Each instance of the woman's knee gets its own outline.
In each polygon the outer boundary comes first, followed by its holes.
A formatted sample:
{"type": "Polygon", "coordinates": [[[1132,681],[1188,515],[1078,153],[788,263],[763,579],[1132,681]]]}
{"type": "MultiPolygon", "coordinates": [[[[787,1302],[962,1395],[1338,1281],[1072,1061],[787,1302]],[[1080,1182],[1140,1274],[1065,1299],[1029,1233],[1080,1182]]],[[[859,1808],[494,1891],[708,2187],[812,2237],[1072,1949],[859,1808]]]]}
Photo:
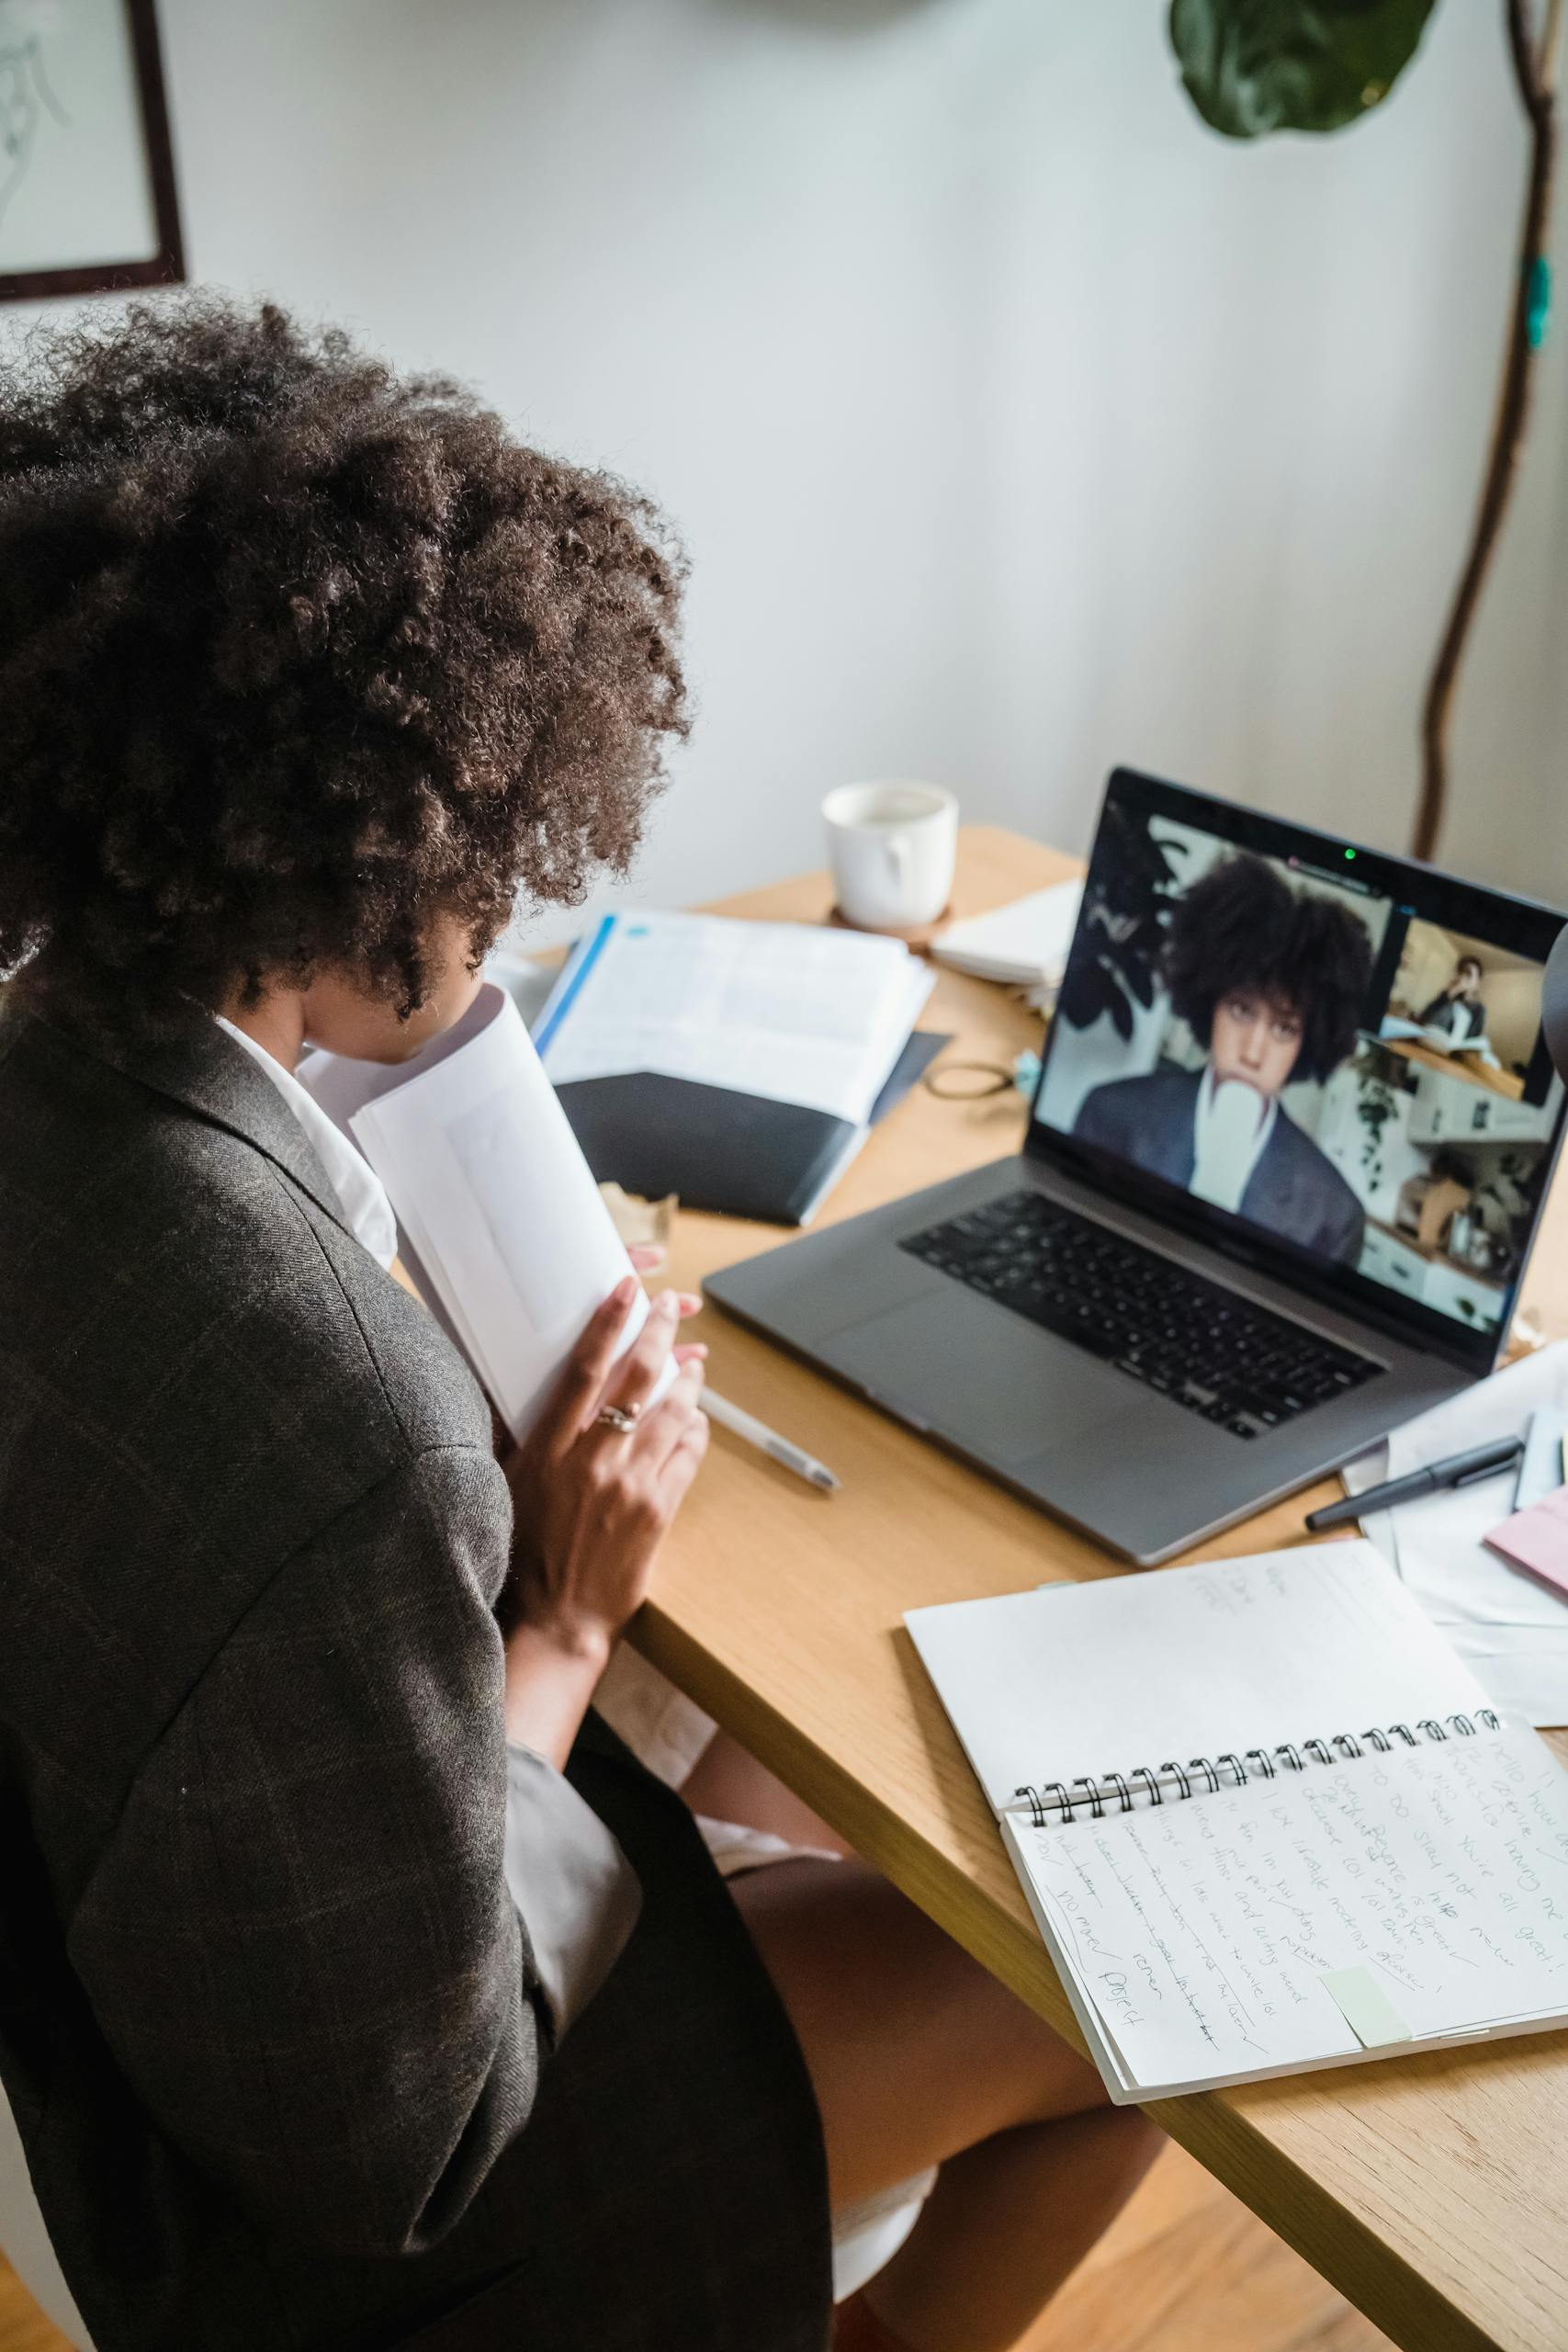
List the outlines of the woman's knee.
{"type": "Polygon", "coordinates": [[[1050,2121],[1111,2109],[1109,2095],[1097,2069],[1071,2042],[1004,1985],[973,1962],[982,1981],[976,1990],[977,2044],[994,2075],[1001,2114],[996,2128],[1050,2121]]]}
{"type": "Polygon", "coordinates": [[[795,1862],[737,1884],[736,1895],[795,2021],[828,2106],[839,2083],[853,2083],[857,2095],[914,2100],[935,2120],[945,2116],[959,2145],[1018,2125],[1061,2119],[1106,2106],[1106,2093],[1093,2066],[895,1888],[862,1863],[795,1862]]]}

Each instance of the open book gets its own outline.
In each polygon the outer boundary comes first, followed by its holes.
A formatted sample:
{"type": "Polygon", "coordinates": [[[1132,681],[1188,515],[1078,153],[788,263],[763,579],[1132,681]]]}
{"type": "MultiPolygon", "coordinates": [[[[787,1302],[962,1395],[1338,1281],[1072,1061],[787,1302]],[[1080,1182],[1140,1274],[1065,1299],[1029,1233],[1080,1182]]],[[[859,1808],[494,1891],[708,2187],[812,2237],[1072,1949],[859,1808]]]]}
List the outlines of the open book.
{"type": "Polygon", "coordinates": [[[594,1173],[652,1199],[676,1193],[684,1205],[785,1223],[807,1223],[878,1121],[909,1088],[945,1038],[913,1031],[934,981],[931,969],[898,940],[804,923],[751,922],[726,917],[644,912],[606,914],[571,953],[534,1026],[538,1053],[594,1173]]]}
{"type": "Polygon", "coordinates": [[[1568,2022],[1568,1777],[1532,1731],[1509,1724],[1370,1544],[1359,1541],[912,1611],[905,1621],[989,1798],[1030,1904],[1113,2101],[1123,2103],[1346,2063],[1403,2044],[1429,2046],[1568,2022]]]}

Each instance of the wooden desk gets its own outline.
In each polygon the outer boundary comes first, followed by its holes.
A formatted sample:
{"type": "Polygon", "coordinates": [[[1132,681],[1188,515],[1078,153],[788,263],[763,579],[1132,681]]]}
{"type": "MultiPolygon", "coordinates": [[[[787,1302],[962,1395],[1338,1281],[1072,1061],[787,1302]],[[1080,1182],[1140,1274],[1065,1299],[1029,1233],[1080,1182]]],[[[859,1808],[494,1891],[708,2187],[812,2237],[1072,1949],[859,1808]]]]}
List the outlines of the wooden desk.
{"type": "Polygon", "coordinates": [[[1383,1048],[1411,1063],[1485,1089],[1516,1102],[1523,1100],[1524,1080],[1516,1073],[1491,1067],[1475,1053],[1447,1055],[1414,1039],[1382,1039],[1383,1048]]]}
{"type": "MultiPolygon", "coordinates": [[[[908,1606],[1022,1589],[1046,1578],[1123,1573],[1107,1556],[712,1311],[704,1319],[714,1385],[824,1458],[845,1481],[840,1496],[823,1498],[716,1429],[709,1461],[671,1541],[656,1590],[635,1628],[637,1645],[848,1837],[863,1853],[1056,2028],[1076,2041],[1077,2032],[979,1791],[901,1625],[908,1606]]],[[[1463,2054],[1438,2052],[1162,2103],[1152,2110],[1164,2127],[1408,2352],[1562,2352],[1568,2344],[1568,2037],[1536,2036],[1463,2054]]],[[[824,1223],[1016,1150],[1024,1120],[1016,1098],[943,1102],[919,1090],[871,1140],[823,1210],[824,1223]]],[[[924,1023],[955,1032],[954,1056],[1005,1060],[1037,1038],[1038,1023],[1000,989],[943,972],[924,1023]]],[[[974,913],[1073,873],[1075,862],[1001,831],[970,827],[964,835],[956,910],[974,913]]],[[[682,1285],[784,1237],[769,1228],[691,1213],[679,1218],[671,1275],[682,1285]]],[[[1530,1288],[1550,1329],[1568,1329],[1568,1189],[1560,1186],[1530,1288]]],[[[737,915],[820,921],[831,897],[824,876],[725,902],[737,915]]],[[[1241,1553],[1302,1541],[1302,1514],[1326,1488],[1261,1515],[1204,1551],[1241,1553]]]]}

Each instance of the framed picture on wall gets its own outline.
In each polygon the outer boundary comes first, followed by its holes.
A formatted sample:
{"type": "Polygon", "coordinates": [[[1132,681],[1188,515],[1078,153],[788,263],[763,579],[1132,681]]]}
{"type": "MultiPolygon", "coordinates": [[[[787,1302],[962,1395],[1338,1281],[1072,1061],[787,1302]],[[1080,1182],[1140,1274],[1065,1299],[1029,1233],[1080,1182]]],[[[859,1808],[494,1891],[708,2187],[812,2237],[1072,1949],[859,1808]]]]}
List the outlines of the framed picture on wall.
{"type": "Polygon", "coordinates": [[[185,271],[153,0],[0,0],[0,301],[180,282],[185,271]]]}

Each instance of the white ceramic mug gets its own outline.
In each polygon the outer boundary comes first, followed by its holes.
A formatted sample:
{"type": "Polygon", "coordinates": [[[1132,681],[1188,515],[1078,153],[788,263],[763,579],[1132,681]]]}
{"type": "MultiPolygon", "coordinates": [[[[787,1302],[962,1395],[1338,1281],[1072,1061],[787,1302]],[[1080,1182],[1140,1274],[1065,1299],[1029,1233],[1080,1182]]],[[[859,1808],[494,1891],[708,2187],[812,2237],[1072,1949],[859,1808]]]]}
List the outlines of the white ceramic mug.
{"type": "Polygon", "coordinates": [[[917,928],[937,921],[949,905],[955,864],[958,805],[953,796],[939,787],[911,783],[846,785],[829,793],[822,803],[838,910],[852,925],[871,930],[896,931],[917,928]]]}

